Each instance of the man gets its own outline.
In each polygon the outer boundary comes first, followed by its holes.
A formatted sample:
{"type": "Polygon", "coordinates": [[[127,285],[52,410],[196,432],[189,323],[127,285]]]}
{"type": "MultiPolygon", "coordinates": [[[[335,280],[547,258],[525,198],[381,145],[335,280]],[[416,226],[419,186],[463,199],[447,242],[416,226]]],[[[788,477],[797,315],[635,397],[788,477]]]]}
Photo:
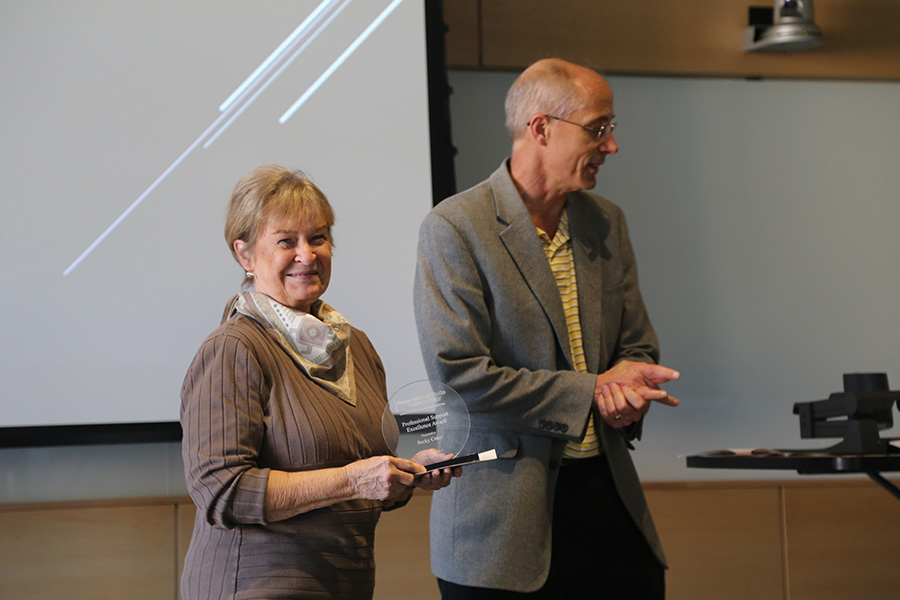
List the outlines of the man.
{"type": "Polygon", "coordinates": [[[676,371],[657,365],[657,341],[639,291],[634,257],[622,211],[608,200],[583,192],[595,186],[598,169],[618,149],[613,134],[613,94],[605,79],[591,69],[550,58],[528,67],[511,87],[506,100],[507,126],[513,141],[512,155],[488,180],[437,205],[421,226],[415,288],[415,309],[421,347],[429,377],[452,386],[465,400],[472,421],[466,453],[495,449],[504,459],[466,467],[463,477],[432,497],[430,559],[444,598],[604,598],[664,598],[664,557],[628,450],[652,401],[674,406],[678,403],[658,386],[679,376],[676,371]]]}

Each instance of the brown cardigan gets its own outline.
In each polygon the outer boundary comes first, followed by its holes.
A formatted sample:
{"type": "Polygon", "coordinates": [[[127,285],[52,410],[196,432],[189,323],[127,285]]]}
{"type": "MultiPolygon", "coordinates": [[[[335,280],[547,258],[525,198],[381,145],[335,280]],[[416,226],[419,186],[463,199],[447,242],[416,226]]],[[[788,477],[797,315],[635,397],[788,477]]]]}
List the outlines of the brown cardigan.
{"type": "Polygon", "coordinates": [[[381,509],[380,502],[359,500],[343,502],[275,523],[265,521],[264,498],[269,469],[292,471],[340,466],[361,458],[390,453],[381,433],[381,415],[387,398],[384,368],[370,340],[360,330],[352,329],[350,346],[354,361],[357,407],[347,404],[310,380],[256,321],[239,314],[214,331],[201,346],[187,374],[182,389],[183,458],[189,491],[198,509],[182,582],[184,600],[247,598],[371,598],[374,587],[373,539],[381,509]]]}

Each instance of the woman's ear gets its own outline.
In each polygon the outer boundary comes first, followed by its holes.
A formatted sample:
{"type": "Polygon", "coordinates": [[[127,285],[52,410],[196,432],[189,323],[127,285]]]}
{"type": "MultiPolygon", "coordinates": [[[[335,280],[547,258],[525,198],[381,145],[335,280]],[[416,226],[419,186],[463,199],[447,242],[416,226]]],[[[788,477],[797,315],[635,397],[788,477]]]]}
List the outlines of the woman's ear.
{"type": "Polygon", "coordinates": [[[245,240],[238,239],[233,242],[234,251],[241,265],[246,271],[251,272],[253,271],[253,267],[252,254],[250,246],[245,240]]]}

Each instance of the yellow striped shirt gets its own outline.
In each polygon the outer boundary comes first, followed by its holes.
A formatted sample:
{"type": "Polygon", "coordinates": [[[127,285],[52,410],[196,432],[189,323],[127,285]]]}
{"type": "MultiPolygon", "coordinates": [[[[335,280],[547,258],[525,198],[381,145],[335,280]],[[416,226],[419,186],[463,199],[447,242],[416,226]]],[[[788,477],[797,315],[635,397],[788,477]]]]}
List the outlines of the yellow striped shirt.
{"type": "MultiPolygon", "coordinates": [[[[564,211],[556,233],[552,241],[544,231],[539,228],[537,230],[560,293],[564,309],[574,369],[579,372],[586,373],[587,369],[583,348],[581,327],[580,325],[577,286],[572,243],[568,230],[568,219],[564,211]]],[[[580,442],[569,442],[563,455],[567,458],[586,458],[598,455],[600,451],[600,444],[594,427],[593,414],[591,414],[585,436],[580,442]]]]}

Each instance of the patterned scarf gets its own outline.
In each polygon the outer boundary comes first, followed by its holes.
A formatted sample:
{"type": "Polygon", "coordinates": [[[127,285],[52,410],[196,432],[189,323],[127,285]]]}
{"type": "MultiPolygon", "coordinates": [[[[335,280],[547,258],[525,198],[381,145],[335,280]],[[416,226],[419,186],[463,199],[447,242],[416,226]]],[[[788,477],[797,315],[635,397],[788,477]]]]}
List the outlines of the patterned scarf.
{"type": "Polygon", "coordinates": [[[313,306],[310,314],[298,312],[277,302],[265,294],[254,292],[244,292],[233,299],[233,309],[228,311],[231,316],[237,312],[252,318],[262,325],[270,336],[285,350],[295,363],[320,385],[352,406],[356,406],[356,400],[352,356],[349,350],[350,334],[350,324],[341,314],[322,301],[317,301],[313,306]]]}

